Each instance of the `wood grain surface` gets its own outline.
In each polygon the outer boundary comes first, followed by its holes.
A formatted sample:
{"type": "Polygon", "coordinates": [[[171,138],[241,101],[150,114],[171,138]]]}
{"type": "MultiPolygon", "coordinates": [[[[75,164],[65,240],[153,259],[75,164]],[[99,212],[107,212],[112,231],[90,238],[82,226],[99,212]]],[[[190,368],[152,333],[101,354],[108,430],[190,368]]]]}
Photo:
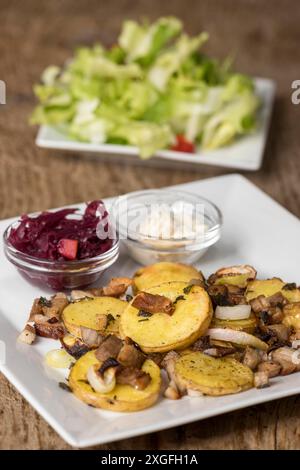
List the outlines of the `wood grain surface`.
{"type": "MultiPolygon", "coordinates": [[[[0,36],[0,78],[7,84],[7,104],[0,107],[0,217],[4,218],[18,214],[126,192],[143,188],[160,187],[223,174],[229,170],[203,166],[196,171],[147,168],[100,162],[71,153],[38,149],[34,143],[36,129],[28,126],[28,117],[34,105],[32,86],[38,80],[43,68],[49,64],[62,64],[79,44],[90,44],[98,40],[106,44],[114,43],[122,19],[147,17],[151,19],[164,14],[178,15],[185,23],[190,34],[205,29],[211,34],[207,52],[222,58],[231,53],[235,55],[237,68],[252,75],[274,78],[277,84],[277,95],[269,139],[263,167],[258,173],[245,173],[248,178],[296,215],[300,217],[300,130],[300,107],[291,103],[291,81],[300,78],[300,10],[298,2],[291,0],[162,0],[50,0],[0,0],[1,21],[0,36]]],[[[300,449],[300,396],[289,398],[235,412],[166,431],[117,442],[99,448],[108,449],[300,449]]],[[[45,422],[7,381],[2,375],[0,381],[0,449],[66,449],[70,448],[45,422]]]]}

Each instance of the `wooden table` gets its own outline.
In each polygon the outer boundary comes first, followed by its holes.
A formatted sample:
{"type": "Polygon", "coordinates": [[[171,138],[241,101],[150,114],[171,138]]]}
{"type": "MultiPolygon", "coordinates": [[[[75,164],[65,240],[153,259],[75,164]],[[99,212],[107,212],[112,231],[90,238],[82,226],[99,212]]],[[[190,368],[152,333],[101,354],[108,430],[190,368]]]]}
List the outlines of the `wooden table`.
{"type": "MultiPolygon", "coordinates": [[[[81,0],[53,1],[29,0],[25,2],[0,0],[1,18],[0,41],[0,79],[5,80],[7,87],[7,104],[0,107],[0,217],[4,218],[22,213],[118,194],[137,189],[158,187],[224,174],[224,169],[203,166],[196,171],[144,169],[137,166],[124,166],[83,158],[75,153],[40,150],[34,144],[36,129],[28,126],[28,117],[34,104],[32,85],[37,82],[44,67],[53,63],[62,64],[70,55],[74,47],[100,40],[107,44],[114,42],[123,18],[147,16],[151,19],[164,14],[178,15],[184,21],[189,32],[194,34],[205,28],[212,35],[206,51],[219,57],[224,57],[229,53],[235,54],[237,68],[252,75],[275,78],[278,88],[272,124],[263,169],[256,173],[246,173],[247,177],[296,215],[300,217],[300,135],[299,131],[300,107],[291,103],[291,81],[299,79],[300,47],[300,10],[292,0],[188,0],[170,0],[166,3],[159,0],[112,0],[108,2],[81,0]]],[[[104,449],[295,449],[300,448],[300,397],[295,396],[162,432],[122,441],[100,447],[104,449]]],[[[70,448],[44,421],[6,380],[2,375],[0,381],[0,449],[65,449],[70,448]]]]}

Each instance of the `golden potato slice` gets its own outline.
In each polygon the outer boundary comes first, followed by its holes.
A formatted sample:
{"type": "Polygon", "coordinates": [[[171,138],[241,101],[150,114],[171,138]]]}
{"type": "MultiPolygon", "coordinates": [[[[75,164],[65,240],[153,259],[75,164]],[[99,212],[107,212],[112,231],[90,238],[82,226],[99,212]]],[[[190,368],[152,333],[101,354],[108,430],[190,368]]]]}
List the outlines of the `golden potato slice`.
{"type": "Polygon", "coordinates": [[[253,386],[253,373],[251,369],[232,358],[227,357],[221,358],[214,358],[199,352],[193,352],[182,356],[176,361],[175,368],[175,373],[179,383],[189,389],[199,391],[207,395],[214,396],[231,394],[240,392],[248,389],[253,386]]]}
{"type": "Polygon", "coordinates": [[[289,327],[292,327],[297,330],[300,330],[300,302],[296,302],[285,305],[283,311],[284,315],[283,324],[284,324],[289,327]]]}
{"type": "Polygon", "coordinates": [[[210,276],[208,280],[209,284],[216,285],[231,285],[243,288],[247,286],[248,281],[255,279],[256,275],[256,271],[252,266],[246,265],[238,265],[232,266],[226,268],[222,268],[218,270],[210,276]]]}
{"type": "Polygon", "coordinates": [[[246,298],[247,302],[261,295],[268,297],[278,292],[280,292],[284,284],[282,280],[278,278],[271,278],[273,279],[261,280],[256,280],[249,282],[247,287],[246,294],[246,298]]]}
{"type": "Polygon", "coordinates": [[[232,285],[240,287],[246,287],[248,279],[248,275],[246,274],[239,274],[241,275],[237,275],[227,276],[221,277],[215,280],[214,285],[232,285]]]}
{"type": "Polygon", "coordinates": [[[119,321],[122,314],[127,305],[127,302],[111,297],[96,297],[94,298],[89,298],[69,304],[64,310],[62,316],[63,321],[68,331],[75,336],[81,338],[81,326],[95,330],[96,330],[104,334],[119,334],[119,321]],[[104,316],[108,316],[107,326],[103,328],[103,322],[104,316]]]}
{"type": "Polygon", "coordinates": [[[147,359],[141,369],[151,375],[151,383],[143,390],[137,390],[128,385],[118,385],[110,392],[106,394],[102,394],[94,391],[87,381],[87,372],[91,365],[97,364],[101,365],[95,356],[94,352],[90,351],[79,359],[70,371],[69,380],[69,385],[75,395],[84,402],[95,407],[120,412],[138,411],[152,406],[157,400],[159,396],[161,385],[161,376],[159,367],[151,360],[147,359]]]}
{"type": "Polygon", "coordinates": [[[243,331],[251,334],[253,333],[257,325],[257,320],[255,316],[251,315],[248,319],[238,320],[223,320],[215,318],[213,318],[210,327],[213,328],[229,328],[234,329],[239,331],[243,331]]]}
{"type": "Polygon", "coordinates": [[[203,280],[203,275],[195,268],[189,265],[177,263],[165,262],[161,262],[152,265],[140,268],[135,274],[133,280],[133,289],[134,293],[148,289],[166,282],[177,281],[188,282],[192,279],[196,279],[203,280]]]}
{"type": "Polygon", "coordinates": [[[246,294],[246,298],[247,302],[261,295],[268,297],[280,291],[284,297],[290,302],[300,302],[300,291],[298,288],[289,290],[282,288],[287,284],[279,278],[273,277],[275,278],[264,280],[256,280],[249,282],[247,287],[246,294]]]}
{"type": "Polygon", "coordinates": [[[122,315],[120,323],[120,332],[122,336],[128,336],[140,346],[144,352],[164,352],[176,349],[186,348],[202,335],[204,334],[210,323],[212,315],[212,308],[210,298],[204,289],[199,286],[193,286],[187,294],[183,290],[188,287],[187,283],[174,281],[147,289],[148,293],[162,295],[170,299],[174,302],[180,295],[185,298],[176,302],[174,313],[171,316],[166,313],[155,313],[148,317],[140,316],[138,309],[129,304],[122,315]]]}

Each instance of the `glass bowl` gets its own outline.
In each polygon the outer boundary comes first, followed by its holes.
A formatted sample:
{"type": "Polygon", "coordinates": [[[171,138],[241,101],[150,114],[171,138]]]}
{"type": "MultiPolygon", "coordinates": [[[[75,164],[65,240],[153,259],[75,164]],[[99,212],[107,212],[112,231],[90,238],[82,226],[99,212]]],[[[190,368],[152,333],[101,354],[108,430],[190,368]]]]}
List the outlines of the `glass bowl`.
{"type": "Polygon", "coordinates": [[[58,290],[81,288],[91,284],[98,280],[105,270],[113,264],[117,260],[119,253],[119,240],[113,240],[113,245],[109,250],[95,257],[72,261],[60,260],[51,261],[31,256],[24,253],[16,249],[8,240],[8,238],[11,228],[15,228],[20,222],[16,221],[7,227],[3,235],[4,245],[4,252],[8,260],[16,266],[21,275],[32,283],[42,287],[47,287],[51,289],[58,290]]]}
{"type": "Polygon", "coordinates": [[[217,206],[210,201],[198,195],[178,190],[149,190],[133,192],[120,197],[114,202],[111,212],[114,228],[118,234],[119,240],[123,242],[129,255],[137,262],[144,265],[165,261],[192,264],[196,261],[212,246],[221,238],[222,215],[217,206]],[[171,234],[168,225],[164,225],[165,214],[183,221],[181,228],[177,226],[176,233],[171,234]],[[141,233],[141,227],[145,225],[145,221],[150,233],[145,232],[141,233]],[[160,233],[155,232],[160,225],[160,233]]]}

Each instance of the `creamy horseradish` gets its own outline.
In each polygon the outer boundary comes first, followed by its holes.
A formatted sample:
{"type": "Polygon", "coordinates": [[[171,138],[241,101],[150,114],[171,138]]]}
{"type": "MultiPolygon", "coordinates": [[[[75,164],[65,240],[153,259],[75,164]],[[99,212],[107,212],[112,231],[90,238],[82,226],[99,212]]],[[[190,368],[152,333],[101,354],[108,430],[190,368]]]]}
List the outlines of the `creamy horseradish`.
{"type": "Polygon", "coordinates": [[[203,221],[203,211],[195,209],[193,205],[179,201],[171,206],[162,204],[153,206],[144,219],[140,223],[138,228],[139,238],[140,241],[158,248],[174,248],[183,246],[195,242],[196,239],[202,238],[207,228],[203,221]]]}

